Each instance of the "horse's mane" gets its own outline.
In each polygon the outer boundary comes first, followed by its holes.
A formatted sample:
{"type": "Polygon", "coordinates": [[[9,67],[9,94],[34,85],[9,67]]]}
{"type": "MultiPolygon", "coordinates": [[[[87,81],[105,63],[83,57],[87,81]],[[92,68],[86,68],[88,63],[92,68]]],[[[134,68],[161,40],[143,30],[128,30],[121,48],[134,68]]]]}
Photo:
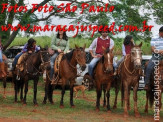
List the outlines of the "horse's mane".
{"type": "Polygon", "coordinates": [[[63,56],[62,60],[66,59],[70,62],[72,58],[73,54],[73,53],[75,49],[73,49],[73,50],[68,53],[67,53],[63,56]]]}

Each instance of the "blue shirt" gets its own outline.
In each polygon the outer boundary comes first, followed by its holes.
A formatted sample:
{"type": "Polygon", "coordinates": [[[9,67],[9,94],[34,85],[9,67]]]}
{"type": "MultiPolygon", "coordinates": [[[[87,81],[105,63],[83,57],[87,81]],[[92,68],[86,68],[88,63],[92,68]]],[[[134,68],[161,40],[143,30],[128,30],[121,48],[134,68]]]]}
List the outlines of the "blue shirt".
{"type": "Polygon", "coordinates": [[[154,48],[158,50],[163,50],[163,38],[158,36],[156,37],[155,37],[151,39],[151,44],[150,42],[151,46],[152,46],[156,47],[154,48]]]}

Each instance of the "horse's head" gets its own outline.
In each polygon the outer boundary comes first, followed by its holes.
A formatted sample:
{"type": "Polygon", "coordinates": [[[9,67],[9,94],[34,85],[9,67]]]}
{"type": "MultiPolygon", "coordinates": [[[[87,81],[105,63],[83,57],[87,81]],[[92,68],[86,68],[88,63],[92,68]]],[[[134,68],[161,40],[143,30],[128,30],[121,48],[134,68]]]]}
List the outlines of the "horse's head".
{"type": "Polygon", "coordinates": [[[131,62],[134,62],[134,68],[138,69],[141,68],[142,56],[142,49],[141,51],[142,42],[138,45],[133,45],[133,43],[130,44],[132,44],[131,47],[132,45],[131,50],[131,62]]]}
{"type": "Polygon", "coordinates": [[[108,73],[113,71],[113,56],[114,58],[112,51],[113,53],[113,49],[110,50],[109,48],[107,49],[106,50],[103,46],[102,48],[104,51],[103,55],[104,57],[104,65],[103,63],[105,70],[105,72],[108,73]]]}
{"type": "Polygon", "coordinates": [[[75,48],[74,52],[75,58],[77,62],[81,67],[82,71],[84,71],[86,67],[86,56],[85,49],[86,45],[83,46],[85,47],[79,47],[76,45],[75,44],[75,48]]]}
{"type": "Polygon", "coordinates": [[[39,52],[40,54],[41,59],[41,63],[46,67],[48,64],[50,60],[50,55],[48,49],[49,48],[41,48],[39,52]]]}

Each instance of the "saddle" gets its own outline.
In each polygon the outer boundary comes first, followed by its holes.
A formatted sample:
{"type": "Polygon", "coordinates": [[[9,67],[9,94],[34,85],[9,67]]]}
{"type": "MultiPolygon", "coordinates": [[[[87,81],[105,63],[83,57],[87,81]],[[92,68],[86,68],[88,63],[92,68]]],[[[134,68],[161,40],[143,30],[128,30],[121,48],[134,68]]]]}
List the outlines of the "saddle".
{"type": "Polygon", "coordinates": [[[25,70],[24,69],[24,64],[28,57],[28,53],[25,53],[21,55],[18,60],[16,67],[18,69],[21,71],[25,70]]]}
{"type": "Polygon", "coordinates": [[[56,74],[59,74],[59,68],[61,60],[64,54],[65,53],[60,53],[57,57],[54,63],[54,70],[56,74]]]}

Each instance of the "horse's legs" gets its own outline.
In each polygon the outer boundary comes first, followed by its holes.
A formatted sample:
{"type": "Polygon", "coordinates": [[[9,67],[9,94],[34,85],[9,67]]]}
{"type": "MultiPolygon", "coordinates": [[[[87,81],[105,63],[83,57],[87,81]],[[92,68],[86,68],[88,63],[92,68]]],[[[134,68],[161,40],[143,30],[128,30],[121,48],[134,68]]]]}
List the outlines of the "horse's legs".
{"type": "Polygon", "coordinates": [[[106,90],[107,89],[103,88],[104,97],[103,106],[104,107],[106,107],[106,90]]]}
{"type": "Polygon", "coordinates": [[[127,109],[130,110],[130,89],[128,89],[128,100],[127,109]]]}
{"type": "Polygon", "coordinates": [[[124,81],[124,87],[123,85],[124,89],[124,117],[128,117],[127,102],[128,104],[128,86],[127,81],[124,81]]]}
{"type": "Polygon", "coordinates": [[[134,93],[133,97],[134,101],[134,107],[135,117],[140,117],[140,115],[138,111],[137,104],[137,95],[138,83],[137,83],[133,89],[133,93],[134,93]]]}
{"type": "MultiPolygon", "coordinates": [[[[96,111],[99,111],[100,104],[100,100],[102,89],[101,88],[101,84],[97,84],[96,87],[97,87],[96,90],[97,95],[96,106],[96,111]]],[[[99,82],[100,82],[100,81],[99,80],[99,82]]]]}
{"type": "Polygon", "coordinates": [[[6,98],[6,78],[3,78],[3,83],[4,91],[3,98],[6,98]]]}
{"type": "Polygon", "coordinates": [[[111,111],[110,108],[110,91],[111,83],[110,80],[107,86],[107,110],[108,112],[111,111]]]}
{"type": "Polygon", "coordinates": [[[145,111],[143,112],[148,113],[148,103],[149,93],[150,92],[146,91],[146,100],[145,111]]]}
{"type": "Polygon", "coordinates": [[[17,95],[18,85],[17,87],[18,84],[14,76],[13,75],[14,84],[15,96],[15,103],[17,103],[17,95]]]}
{"type": "Polygon", "coordinates": [[[23,104],[27,104],[26,101],[26,97],[28,90],[28,81],[26,80],[24,80],[25,84],[24,95],[23,104]]]}
{"type": "Polygon", "coordinates": [[[34,97],[33,101],[34,105],[38,105],[37,100],[36,96],[37,98],[37,86],[39,78],[40,77],[38,77],[34,79],[34,97]]]}
{"type": "Polygon", "coordinates": [[[63,103],[63,99],[65,92],[65,82],[62,78],[62,88],[61,97],[60,106],[61,108],[64,107],[63,103]]]}
{"type": "Polygon", "coordinates": [[[45,87],[45,96],[44,97],[43,104],[46,104],[47,100],[47,96],[48,92],[47,94],[48,90],[48,86],[49,82],[47,81],[46,80],[45,87]]]}
{"type": "Polygon", "coordinates": [[[117,107],[117,99],[119,90],[117,85],[119,84],[116,84],[115,89],[115,99],[113,109],[116,109],[117,107]]]}
{"type": "Polygon", "coordinates": [[[23,93],[24,81],[21,85],[21,86],[20,99],[22,103],[23,101],[23,93]]]}
{"type": "Polygon", "coordinates": [[[75,81],[76,80],[74,80],[70,82],[70,103],[71,107],[74,107],[75,106],[73,102],[73,89],[75,81]]]}

